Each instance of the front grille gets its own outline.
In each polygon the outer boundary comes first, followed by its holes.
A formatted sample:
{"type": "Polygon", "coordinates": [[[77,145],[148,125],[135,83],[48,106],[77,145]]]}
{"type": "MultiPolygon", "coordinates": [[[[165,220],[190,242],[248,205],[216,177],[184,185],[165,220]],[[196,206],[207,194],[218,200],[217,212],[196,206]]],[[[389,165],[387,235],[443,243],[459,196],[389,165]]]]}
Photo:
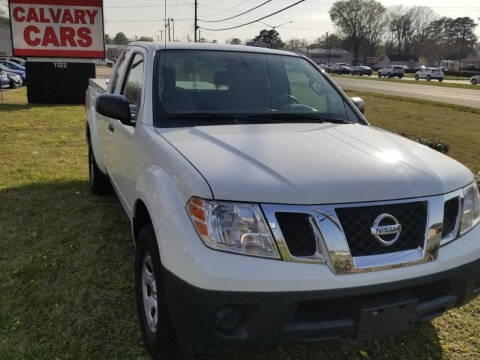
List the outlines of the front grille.
{"type": "MultiPolygon", "coordinates": [[[[421,248],[424,246],[427,221],[427,216],[428,204],[425,200],[421,202],[401,203],[394,204],[353,207],[336,208],[335,210],[339,219],[349,245],[352,256],[355,257],[373,255],[377,255],[421,248]],[[384,213],[389,214],[396,218],[402,226],[402,230],[398,239],[395,243],[390,246],[385,246],[379,243],[371,233],[371,229],[377,217],[384,213]]],[[[391,241],[391,236],[383,236],[384,240],[391,241]]]]}
{"type": "Polygon", "coordinates": [[[317,247],[314,232],[310,221],[311,215],[307,214],[299,213],[277,212],[276,217],[284,238],[290,252],[293,256],[300,257],[305,257],[312,256],[315,254],[317,247]]]}
{"type": "Polygon", "coordinates": [[[459,211],[459,206],[460,206],[458,197],[445,201],[444,208],[443,233],[443,238],[444,238],[452,234],[456,227],[458,219],[459,211]]]}

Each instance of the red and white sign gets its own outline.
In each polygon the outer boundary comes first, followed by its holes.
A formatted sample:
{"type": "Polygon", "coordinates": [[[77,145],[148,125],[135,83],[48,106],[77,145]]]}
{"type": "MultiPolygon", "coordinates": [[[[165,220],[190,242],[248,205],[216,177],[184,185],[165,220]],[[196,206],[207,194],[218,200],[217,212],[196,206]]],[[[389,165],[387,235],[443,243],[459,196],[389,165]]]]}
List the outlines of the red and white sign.
{"type": "Polygon", "coordinates": [[[102,0],[9,0],[10,17],[14,56],[39,57],[84,58],[105,58],[103,7],[102,0]]]}

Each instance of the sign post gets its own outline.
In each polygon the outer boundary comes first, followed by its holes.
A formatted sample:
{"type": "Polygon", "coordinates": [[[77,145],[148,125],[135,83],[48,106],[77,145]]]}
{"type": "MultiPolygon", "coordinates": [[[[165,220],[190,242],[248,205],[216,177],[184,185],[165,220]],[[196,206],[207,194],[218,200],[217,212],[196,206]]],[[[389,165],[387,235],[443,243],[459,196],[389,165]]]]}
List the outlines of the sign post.
{"type": "Polygon", "coordinates": [[[84,93],[88,85],[88,79],[95,76],[95,66],[93,59],[105,57],[103,4],[102,0],[9,0],[10,19],[13,50],[14,56],[27,57],[27,91],[29,102],[62,103],[82,103],[84,99],[84,93]]]}

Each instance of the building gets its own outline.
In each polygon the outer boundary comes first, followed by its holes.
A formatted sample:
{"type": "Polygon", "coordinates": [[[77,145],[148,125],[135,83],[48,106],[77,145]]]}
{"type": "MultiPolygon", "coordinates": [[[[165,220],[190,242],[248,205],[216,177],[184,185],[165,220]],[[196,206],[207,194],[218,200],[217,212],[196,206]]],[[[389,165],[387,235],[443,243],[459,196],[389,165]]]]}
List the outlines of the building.
{"type": "Polygon", "coordinates": [[[105,58],[108,59],[115,59],[119,57],[122,52],[126,47],[126,45],[119,45],[111,44],[107,44],[106,46],[105,44],[106,51],[105,58]]]}
{"type": "Polygon", "coordinates": [[[352,64],[353,57],[351,52],[347,50],[338,48],[334,49],[328,49],[316,48],[314,49],[298,49],[294,50],[294,51],[302,54],[312,59],[315,63],[320,64],[328,64],[341,63],[352,64]]]}
{"type": "Polygon", "coordinates": [[[388,65],[405,65],[413,69],[419,68],[420,66],[419,58],[417,56],[411,55],[387,55],[383,57],[383,59],[379,61],[377,65],[381,66],[388,65]]]}
{"type": "Polygon", "coordinates": [[[4,55],[11,56],[12,54],[11,36],[10,31],[9,19],[0,15],[0,55],[4,55]]]}

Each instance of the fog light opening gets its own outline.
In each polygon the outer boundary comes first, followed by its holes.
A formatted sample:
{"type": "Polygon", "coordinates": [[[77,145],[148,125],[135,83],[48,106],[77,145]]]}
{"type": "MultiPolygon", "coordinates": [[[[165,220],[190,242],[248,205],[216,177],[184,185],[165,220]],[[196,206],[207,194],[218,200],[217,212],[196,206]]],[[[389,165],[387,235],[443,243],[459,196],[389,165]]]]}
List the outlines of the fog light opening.
{"type": "Polygon", "coordinates": [[[224,307],[219,309],[216,313],[214,317],[214,326],[217,330],[224,331],[231,331],[238,327],[241,323],[242,319],[242,314],[241,310],[237,307],[229,306],[231,307],[224,307]]]}

